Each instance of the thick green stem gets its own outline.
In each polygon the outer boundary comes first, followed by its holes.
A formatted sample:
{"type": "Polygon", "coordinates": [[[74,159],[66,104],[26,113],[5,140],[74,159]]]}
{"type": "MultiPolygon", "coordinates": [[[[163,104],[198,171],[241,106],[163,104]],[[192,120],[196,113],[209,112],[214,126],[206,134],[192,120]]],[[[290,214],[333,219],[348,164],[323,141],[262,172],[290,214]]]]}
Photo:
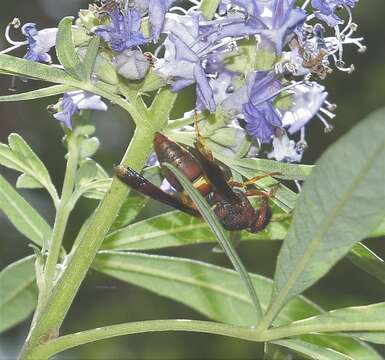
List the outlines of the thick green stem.
{"type": "MultiPolygon", "coordinates": [[[[117,215],[120,208],[125,200],[129,190],[125,185],[115,178],[112,183],[111,188],[99,206],[75,253],[72,256],[65,271],[59,279],[57,284],[53,289],[50,298],[36,322],[27,340],[20,357],[22,359],[28,358],[33,348],[45,341],[49,340],[51,334],[56,334],[77,292],[79,287],[87,272],[96,254],[102,243],[105,236],[117,215]]],[[[137,128],[136,132],[126,153],[122,161],[123,165],[132,167],[137,170],[141,169],[152,147],[153,132],[149,129],[137,128]]]]}
{"type": "MultiPolygon", "coordinates": [[[[304,325],[300,323],[275,328],[260,332],[251,327],[244,327],[220,323],[204,321],[172,319],[173,320],[158,320],[126,323],[103,327],[98,328],[63,336],[48,343],[35,348],[33,352],[29,355],[28,360],[46,358],[68,349],[85,344],[114,337],[140,333],[172,331],[185,331],[192,332],[207,333],[231,337],[249,341],[260,342],[265,342],[312,333],[331,333],[348,331],[349,332],[353,331],[351,322],[348,321],[337,324],[304,325]]],[[[354,331],[384,331],[383,323],[374,324],[370,322],[366,323],[361,323],[354,328],[354,331]]]]}
{"type": "Polygon", "coordinates": [[[185,320],[155,320],[153,321],[145,321],[114,325],[90,330],[61,337],[45,345],[37,347],[26,359],[30,360],[45,359],[53,355],[70,348],[99,340],[106,339],[118,336],[150,332],[173,331],[187,331],[203,333],[207,333],[226,336],[252,341],[259,341],[255,333],[249,328],[205,321],[185,320]]]}

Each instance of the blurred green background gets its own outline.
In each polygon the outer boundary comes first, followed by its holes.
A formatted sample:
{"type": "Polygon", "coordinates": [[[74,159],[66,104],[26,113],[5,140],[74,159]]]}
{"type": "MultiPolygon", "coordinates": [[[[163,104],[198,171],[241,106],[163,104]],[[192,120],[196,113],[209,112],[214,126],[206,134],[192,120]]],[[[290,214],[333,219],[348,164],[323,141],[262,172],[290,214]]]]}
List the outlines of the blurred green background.
{"type": "MultiPolygon", "coordinates": [[[[335,72],[326,82],[330,101],[338,104],[337,116],[333,122],[335,131],[324,135],[322,123],[315,121],[309,126],[308,139],[310,147],[304,159],[304,163],[313,163],[328,146],[374,109],[385,105],[385,2],[381,0],[362,0],[354,11],[356,21],[359,25],[358,34],[365,36],[368,50],[364,55],[351,50],[346,58],[355,63],[357,71],[351,75],[335,72]]],[[[185,318],[202,319],[200,315],[182,305],[154,295],[146,291],[90,271],[87,276],[62,328],[62,334],[120,322],[167,318],[185,318]]],[[[207,335],[182,333],[159,333],[122,337],[85,346],[61,354],[57,359],[262,359],[262,345],[207,335]]],[[[0,104],[0,142],[6,142],[8,134],[15,132],[21,134],[44,161],[51,172],[54,181],[59,187],[63,178],[65,150],[61,143],[62,129],[46,111],[46,106],[57,101],[53,98],[38,101],[0,104]]],[[[380,283],[356,268],[344,259],[327,276],[304,294],[326,309],[385,301],[384,287],[380,283]]],[[[66,15],[75,15],[78,9],[87,7],[87,1],[71,0],[62,1],[46,0],[2,0],[0,15],[0,49],[7,47],[3,34],[6,24],[16,16],[23,22],[36,22],[40,28],[56,26],[59,19],[66,15]]],[[[93,119],[102,145],[95,158],[110,172],[113,163],[117,163],[121,157],[132,132],[131,126],[125,115],[118,108],[111,106],[107,113],[94,114],[93,119]]],[[[247,267],[251,271],[272,277],[279,244],[266,242],[249,242],[240,245],[238,249],[247,267]]],[[[32,252],[25,238],[14,230],[4,215],[0,213],[0,227],[2,236],[0,242],[0,269],[32,252]]],[[[26,335],[30,320],[0,336],[0,359],[14,359],[26,335]]],[[[189,257],[225,266],[229,266],[223,255],[212,252],[212,246],[203,245],[159,252],[177,256],[189,257]]],[[[52,223],[54,213],[48,198],[43,191],[22,191],[23,195],[52,223]]],[[[89,200],[81,203],[71,218],[71,225],[65,239],[70,243],[84,219],[96,204],[89,200]]],[[[365,243],[385,258],[384,239],[373,239],[365,243]]],[[[9,78],[0,78],[1,94],[7,94],[12,82],[9,78]]],[[[37,85],[18,80],[16,84],[19,91],[25,91],[37,85]]],[[[16,174],[1,167],[1,174],[14,183],[16,174]]],[[[181,98],[179,105],[181,112],[185,102],[181,98]]],[[[377,347],[384,354],[384,348],[377,347]]]]}

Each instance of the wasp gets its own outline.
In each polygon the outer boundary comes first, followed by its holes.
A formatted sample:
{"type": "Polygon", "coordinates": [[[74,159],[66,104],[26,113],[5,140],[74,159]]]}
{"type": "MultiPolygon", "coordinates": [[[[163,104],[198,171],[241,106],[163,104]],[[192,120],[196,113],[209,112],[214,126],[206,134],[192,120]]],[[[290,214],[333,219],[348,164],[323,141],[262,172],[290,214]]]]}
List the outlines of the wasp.
{"type": "MultiPolygon", "coordinates": [[[[267,200],[273,193],[268,193],[249,187],[259,180],[267,176],[276,176],[280,173],[271,173],[256,177],[243,183],[236,182],[231,179],[226,179],[225,174],[215,160],[212,153],[207,147],[199,135],[195,143],[196,157],[188,150],[157,131],[154,137],[154,149],[160,163],[171,163],[189,179],[193,185],[207,200],[221,224],[227,230],[246,230],[252,233],[256,233],[265,229],[272,217],[272,210],[267,200]],[[260,207],[256,209],[252,206],[248,198],[250,196],[260,196],[262,199],[260,207]]],[[[178,197],[160,189],[131,168],[119,165],[114,168],[118,178],[130,187],[156,200],[196,217],[201,216],[195,205],[176,178],[169,170],[163,168],[163,175],[179,194],[178,197]]]]}

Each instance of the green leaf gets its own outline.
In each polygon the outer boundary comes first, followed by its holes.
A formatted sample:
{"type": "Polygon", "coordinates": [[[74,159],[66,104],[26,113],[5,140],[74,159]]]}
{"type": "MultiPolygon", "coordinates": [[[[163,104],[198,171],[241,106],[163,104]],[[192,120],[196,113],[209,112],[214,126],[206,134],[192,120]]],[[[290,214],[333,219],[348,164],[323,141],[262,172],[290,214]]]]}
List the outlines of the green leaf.
{"type": "Polygon", "coordinates": [[[43,246],[44,242],[50,238],[51,230],[50,226],[46,222],[31,206],[22,196],[18,194],[8,182],[0,174],[0,208],[5,214],[16,228],[19,231],[29,239],[39,246],[43,246]]]}
{"type": "Polygon", "coordinates": [[[383,259],[382,259],[363,244],[359,243],[360,244],[355,245],[348,255],[348,259],[354,264],[368,273],[382,282],[385,283],[385,263],[383,259]]]}
{"type": "Polygon", "coordinates": [[[93,160],[89,159],[89,160],[84,161],[77,171],[75,177],[75,187],[81,188],[80,187],[88,185],[90,183],[95,180],[97,173],[97,169],[96,164],[93,160]]]}
{"type": "Polygon", "coordinates": [[[359,332],[355,333],[351,333],[351,335],[356,337],[362,340],[378,344],[380,344],[384,345],[385,343],[385,331],[381,332],[365,332],[363,333],[359,332]]]}
{"type": "Polygon", "coordinates": [[[163,78],[162,78],[154,71],[150,70],[146,76],[140,88],[140,92],[145,93],[151,92],[157,90],[162,87],[166,85],[167,85],[167,81],[163,78]]]}
{"type": "Polygon", "coordinates": [[[291,164],[266,159],[248,158],[245,159],[235,160],[231,162],[237,166],[252,170],[261,171],[267,173],[274,172],[278,172],[282,174],[273,177],[287,180],[305,180],[311,172],[315,166],[309,165],[291,164]]]}
{"type": "Polygon", "coordinates": [[[61,94],[75,89],[74,87],[67,85],[55,85],[35,90],[23,93],[10,95],[0,96],[0,102],[5,102],[20,101],[31,100],[48,97],[61,94]]]}
{"type": "Polygon", "coordinates": [[[385,192],[381,191],[385,182],[385,173],[380,171],[383,166],[385,155],[385,139],[383,135],[385,131],[385,110],[371,114],[367,120],[362,122],[326,151],[306,181],[296,207],[292,225],[281,249],[278,259],[275,278],[275,288],[269,312],[263,322],[263,326],[267,326],[289,299],[305,290],[320,278],[359,241],[367,236],[385,216],[385,192]]]}
{"type": "Polygon", "coordinates": [[[35,256],[29,256],[14,263],[8,266],[0,272],[0,312],[1,316],[0,327],[0,333],[10,328],[26,319],[31,314],[37,303],[37,290],[35,280],[35,273],[34,266],[35,256]]]}
{"type": "Polygon", "coordinates": [[[196,206],[205,222],[210,226],[210,228],[215,235],[220,245],[224,251],[241,278],[255,306],[258,317],[262,315],[262,313],[259,300],[257,296],[249,275],[241,260],[235,250],[227,234],[212,210],[210,206],[200,193],[194,187],[188,179],[176,168],[172,165],[164,162],[163,166],[170,170],[175,176],[196,206]]]}
{"type": "MultiPolygon", "coordinates": [[[[211,319],[220,322],[243,326],[255,326],[257,319],[255,310],[236,271],[193,260],[162,256],[126,252],[108,251],[100,251],[93,264],[93,268],[100,272],[139,286],[160,295],[187,305],[211,319]]],[[[369,347],[354,339],[347,337],[343,337],[341,342],[341,336],[328,334],[329,335],[320,335],[325,347],[329,347],[342,352],[341,347],[346,351],[342,351],[355,359],[376,360],[381,360],[380,356],[369,347]]],[[[278,326],[288,324],[294,321],[320,314],[320,308],[302,296],[297,296],[289,302],[275,320],[274,325],[278,326]]],[[[266,309],[271,295],[273,283],[271,280],[259,275],[251,274],[251,278],[261,303],[262,309],[266,309]]],[[[311,334],[312,341],[319,336],[311,334]]],[[[309,334],[303,340],[308,341],[309,334]]]]}
{"type": "Polygon", "coordinates": [[[306,332],[339,332],[337,331],[347,332],[354,335],[356,330],[358,334],[366,330],[369,334],[373,331],[378,340],[381,331],[383,334],[383,340],[385,344],[385,302],[364,306],[344,308],[324,313],[320,315],[294,322],[285,328],[292,333],[297,331],[306,332]]]}
{"type": "Polygon", "coordinates": [[[72,77],[78,80],[89,80],[88,75],[89,70],[85,68],[78,55],[75,48],[73,38],[72,31],[72,27],[73,17],[67,16],[62,19],[59,24],[58,29],[56,45],[56,50],[57,56],[60,62],[63,66],[66,72],[72,77]]]}
{"type": "Polygon", "coordinates": [[[108,178],[104,179],[100,179],[93,182],[88,185],[83,189],[84,191],[82,195],[87,198],[99,200],[103,199],[108,190],[110,189],[112,180],[111,178],[108,178]]]}
{"type": "Polygon", "coordinates": [[[284,340],[274,341],[273,343],[290,349],[302,355],[306,355],[308,357],[312,359],[323,360],[355,360],[349,356],[334,350],[309,343],[305,341],[297,339],[291,339],[289,340],[284,340]]]}
{"type": "MultiPolygon", "coordinates": [[[[113,232],[108,235],[102,245],[103,249],[137,250],[154,249],[167,247],[180,246],[217,241],[215,236],[206,223],[200,219],[191,216],[178,211],[170,212],[137,222],[113,232]]],[[[288,226],[287,222],[274,221],[270,223],[265,231],[255,234],[245,231],[241,232],[241,240],[278,240],[283,239],[286,235],[288,226]]],[[[136,205],[138,200],[134,199],[131,205],[129,201],[127,206],[132,206],[136,205]]]]}
{"type": "Polygon", "coordinates": [[[384,219],[381,224],[377,227],[375,231],[372,232],[369,236],[369,237],[373,237],[372,238],[385,236],[385,219],[384,219]]]}
{"type": "Polygon", "coordinates": [[[4,54],[0,54],[0,71],[6,72],[14,75],[28,77],[46,81],[54,83],[70,84],[73,82],[72,79],[64,70],[54,67],[36,62],[34,62],[27,60],[4,54]]]}
{"type": "MultiPolygon", "coordinates": [[[[129,196],[121,207],[118,215],[110,229],[111,232],[124,227],[131,223],[140,213],[144,209],[148,202],[148,198],[143,196],[129,196]]],[[[109,238],[107,237],[105,241],[109,238]]]]}
{"type": "Polygon", "coordinates": [[[43,187],[45,187],[56,202],[58,198],[56,190],[52,182],[48,171],[45,166],[39,158],[20,135],[14,133],[9,136],[9,146],[0,143],[0,164],[15,170],[25,173],[31,177],[43,187]]]}
{"type": "Polygon", "coordinates": [[[40,182],[39,182],[33,177],[24,173],[19,176],[16,183],[16,188],[21,188],[34,189],[41,188],[43,187],[40,182]]]}
{"type": "Polygon", "coordinates": [[[99,140],[95,137],[91,137],[93,138],[86,139],[81,142],[79,152],[80,150],[80,157],[81,159],[85,159],[92,156],[96,153],[99,148],[100,144],[99,140]]]}
{"type": "Polygon", "coordinates": [[[98,52],[100,43],[100,39],[98,36],[94,36],[89,43],[87,49],[83,62],[83,66],[84,66],[86,72],[85,77],[86,75],[86,79],[90,80],[96,63],[96,59],[98,52]]]}

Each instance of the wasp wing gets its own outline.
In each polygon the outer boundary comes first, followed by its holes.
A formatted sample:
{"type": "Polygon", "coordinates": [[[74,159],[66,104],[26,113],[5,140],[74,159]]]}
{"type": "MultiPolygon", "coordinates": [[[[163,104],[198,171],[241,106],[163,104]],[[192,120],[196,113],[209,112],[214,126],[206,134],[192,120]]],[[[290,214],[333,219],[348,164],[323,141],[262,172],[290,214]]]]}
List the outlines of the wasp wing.
{"type": "Polygon", "coordinates": [[[126,168],[120,165],[115,167],[115,172],[118,178],[130,187],[143,194],[177,209],[194,216],[200,217],[200,213],[195,209],[187,205],[182,202],[176,197],[169,194],[165,192],[150,182],[130,167],[126,168]]]}
{"type": "Polygon", "coordinates": [[[210,150],[206,147],[202,141],[198,137],[198,139],[195,143],[195,147],[197,151],[198,157],[203,170],[215,190],[215,193],[231,204],[235,204],[240,202],[240,200],[232,189],[229,185],[225,177],[223,172],[219,166],[215,161],[213,156],[210,150]]]}

